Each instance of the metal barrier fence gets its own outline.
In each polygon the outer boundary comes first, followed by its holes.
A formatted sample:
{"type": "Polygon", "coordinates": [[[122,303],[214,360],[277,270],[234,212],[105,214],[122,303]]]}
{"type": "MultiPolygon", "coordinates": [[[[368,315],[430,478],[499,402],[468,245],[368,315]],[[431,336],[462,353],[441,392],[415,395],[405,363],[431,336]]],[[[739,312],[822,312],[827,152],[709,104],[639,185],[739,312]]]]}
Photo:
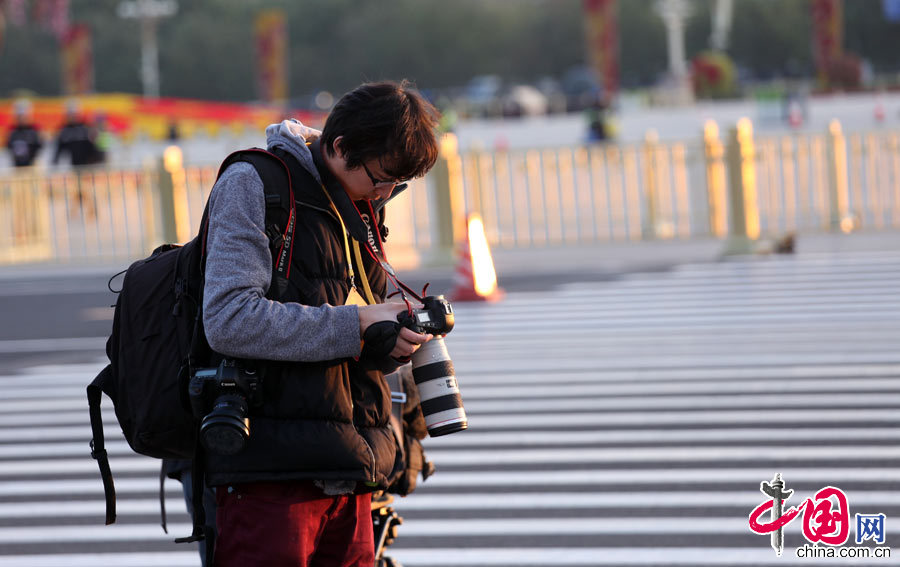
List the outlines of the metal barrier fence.
{"type": "Polygon", "coordinates": [[[142,255],[152,244],[158,232],[157,179],[153,171],[86,170],[82,171],[42,175],[32,172],[23,172],[0,180],[0,263],[15,263],[45,260],[72,261],[135,257],[142,255]]]}
{"type": "Polygon", "coordinates": [[[760,220],[763,229],[776,232],[829,230],[836,223],[846,230],[895,228],[900,226],[900,133],[887,131],[843,135],[838,128],[822,135],[772,137],[762,138],[757,143],[760,220]]]}
{"type": "MultiPolygon", "coordinates": [[[[0,265],[47,261],[63,262],[128,261],[143,257],[164,242],[185,242],[198,232],[203,210],[217,175],[218,166],[168,166],[162,161],[158,166],[136,170],[96,169],[62,172],[44,172],[28,169],[0,178],[0,265]]],[[[396,198],[390,207],[391,249],[399,265],[411,265],[420,261],[417,251],[431,248],[430,219],[424,179],[410,183],[410,189],[396,198]]]]}
{"type": "Polygon", "coordinates": [[[754,140],[752,134],[739,138],[733,130],[728,141],[721,140],[716,124],[708,124],[704,138],[695,142],[659,143],[651,133],[643,144],[617,145],[612,144],[506,152],[471,152],[460,156],[466,209],[482,213],[490,244],[505,247],[659,238],[723,237],[734,224],[728,215],[748,213],[743,203],[736,211],[727,193],[729,171],[741,171],[748,189],[753,191],[748,204],[758,229],[752,236],[841,229],[848,230],[900,228],[900,133],[892,131],[845,134],[834,123],[829,133],[768,136],[754,140]],[[734,146],[730,158],[727,145],[734,146]]]}
{"type": "MultiPolygon", "coordinates": [[[[708,124],[703,137],[694,142],[660,142],[650,133],[642,144],[605,144],[498,152],[456,152],[454,144],[446,144],[438,164],[424,180],[417,180],[388,207],[389,250],[398,266],[414,265],[425,257],[446,259],[463,236],[465,213],[480,212],[490,245],[501,247],[525,247],[623,240],[732,236],[752,241],[762,235],[831,230],[883,229],[900,227],[900,133],[892,130],[844,135],[836,122],[826,133],[754,137],[748,120],[721,137],[715,124],[708,124]]],[[[0,264],[47,261],[129,260],[141,257],[163,242],[188,240],[195,233],[217,170],[216,166],[183,167],[178,160],[162,160],[158,166],[137,170],[102,169],[62,172],[18,171],[0,178],[0,264]]]]}
{"type": "Polygon", "coordinates": [[[648,237],[688,237],[707,232],[704,217],[706,204],[702,148],[683,143],[660,144],[651,140],[642,145],[599,145],[490,153],[486,152],[468,153],[461,156],[466,210],[482,212],[489,243],[504,247],[515,247],[617,240],[637,240],[648,237]]]}

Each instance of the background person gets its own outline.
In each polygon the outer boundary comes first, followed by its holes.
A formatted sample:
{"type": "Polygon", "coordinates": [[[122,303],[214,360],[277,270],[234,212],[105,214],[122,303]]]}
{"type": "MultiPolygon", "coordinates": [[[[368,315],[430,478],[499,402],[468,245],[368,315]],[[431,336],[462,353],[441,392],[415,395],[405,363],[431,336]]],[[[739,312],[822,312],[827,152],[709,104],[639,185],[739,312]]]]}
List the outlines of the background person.
{"type": "Polygon", "coordinates": [[[64,155],[68,156],[72,166],[83,166],[101,163],[105,160],[105,154],[98,146],[96,142],[98,131],[88,123],[75,102],[69,102],[66,109],[66,122],[57,135],[55,152],[51,163],[57,164],[64,155]]]}
{"type": "Polygon", "coordinates": [[[14,112],[16,124],[10,131],[7,140],[6,146],[16,167],[22,167],[31,166],[43,145],[43,141],[39,131],[31,120],[31,105],[26,101],[17,101],[14,107],[14,112]]]}

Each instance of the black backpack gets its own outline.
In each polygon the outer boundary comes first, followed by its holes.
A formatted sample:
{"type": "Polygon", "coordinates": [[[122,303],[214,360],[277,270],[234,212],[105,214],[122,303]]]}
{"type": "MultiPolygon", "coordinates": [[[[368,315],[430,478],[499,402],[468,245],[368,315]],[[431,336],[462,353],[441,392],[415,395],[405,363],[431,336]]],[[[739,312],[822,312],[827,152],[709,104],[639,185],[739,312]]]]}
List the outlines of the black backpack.
{"type": "MultiPolygon", "coordinates": [[[[135,452],[156,458],[193,459],[199,446],[197,435],[199,421],[194,417],[187,399],[187,383],[195,367],[207,365],[212,354],[203,332],[202,317],[203,276],[208,218],[208,204],[198,235],[183,246],[168,244],[158,247],[149,257],[136,261],[126,270],[115,308],[112,331],[105,348],[110,362],[87,387],[92,433],[91,456],[98,461],[106,497],[106,525],[116,521],[115,490],[104,442],[100,403],[103,392],[112,400],[117,418],[127,441],[135,452]]],[[[266,206],[266,230],[274,258],[283,260],[273,263],[273,291],[278,295],[287,284],[286,269],[293,235],[293,225],[289,223],[294,206],[290,172],[282,159],[267,151],[256,148],[233,153],[220,165],[219,176],[232,163],[244,161],[253,165],[263,182],[266,206]]],[[[203,515],[201,506],[195,512],[193,536],[175,541],[193,541],[202,538],[203,515]]]]}

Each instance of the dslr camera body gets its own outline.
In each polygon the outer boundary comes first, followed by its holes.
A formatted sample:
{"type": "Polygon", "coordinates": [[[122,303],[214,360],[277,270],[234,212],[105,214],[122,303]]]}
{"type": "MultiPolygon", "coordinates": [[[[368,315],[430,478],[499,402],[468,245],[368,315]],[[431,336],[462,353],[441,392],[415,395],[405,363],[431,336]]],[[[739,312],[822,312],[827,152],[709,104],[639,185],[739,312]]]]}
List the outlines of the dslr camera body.
{"type": "Polygon", "coordinates": [[[423,299],[424,308],[412,310],[412,313],[404,312],[397,317],[401,325],[421,334],[429,333],[437,336],[447,334],[454,328],[455,318],[451,304],[442,296],[428,296],[423,299]]]}
{"type": "Polygon", "coordinates": [[[242,451],[250,434],[248,413],[249,407],[257,407],[262,404],[261,381],[254,369],[241,367],[234,360],[225,359],[216,368],[201,368],[196,370],[189,381],[188,392],[192,410],[195,416],[202,419],[200,429],[200,441],[210,453],[221,455],[232,455],[242,451]]]}
{"type": "Polygon", "coordinates": [[[452,362],[446,347],[443,337],[454,328],[455,318],[451,304],[442,296],[428,296],[423,299],[424,308],[400,313],[397,320],[400,324],[418,333],[430,333],[435,337],[415,351],[411,358],[413,375],[420,397],[422,410],[429,435],[435,437],[461,431],[467,429],[467,420],[452,362]]]}

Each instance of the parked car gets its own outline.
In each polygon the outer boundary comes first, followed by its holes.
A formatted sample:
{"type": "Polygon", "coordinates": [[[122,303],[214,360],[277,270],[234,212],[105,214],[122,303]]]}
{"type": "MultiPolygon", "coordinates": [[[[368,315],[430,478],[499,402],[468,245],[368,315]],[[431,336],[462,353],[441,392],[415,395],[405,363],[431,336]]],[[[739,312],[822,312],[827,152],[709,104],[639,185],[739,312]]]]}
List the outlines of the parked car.
{"type": "Polygon", "coordinates": [[[500,115],[502,108],[500,98],[503,85],[502,79],[496,75],[483,75],[472,78],[467,85],[465,91],[465,112],[471,116],[483,117],[500,115]]]}
{"type": "Polygon", "coordinates": [[[593,71],[588,66],[577,66],[569,69],[564,75],[562,81],[562,88],[566,98],[567,112],[573,112],[582,111],[595,106],[603,100],[604,92],[602,87],[597,80],[593,71]]]}
{"type": "Polygon", "coordinates": [[[510,88],[502,97],[502,113],[504,117],[535,116],[547,114],[548,108],[548,102],[547,97],[536,88],[529,85],[517,85],[510,88]]]}

